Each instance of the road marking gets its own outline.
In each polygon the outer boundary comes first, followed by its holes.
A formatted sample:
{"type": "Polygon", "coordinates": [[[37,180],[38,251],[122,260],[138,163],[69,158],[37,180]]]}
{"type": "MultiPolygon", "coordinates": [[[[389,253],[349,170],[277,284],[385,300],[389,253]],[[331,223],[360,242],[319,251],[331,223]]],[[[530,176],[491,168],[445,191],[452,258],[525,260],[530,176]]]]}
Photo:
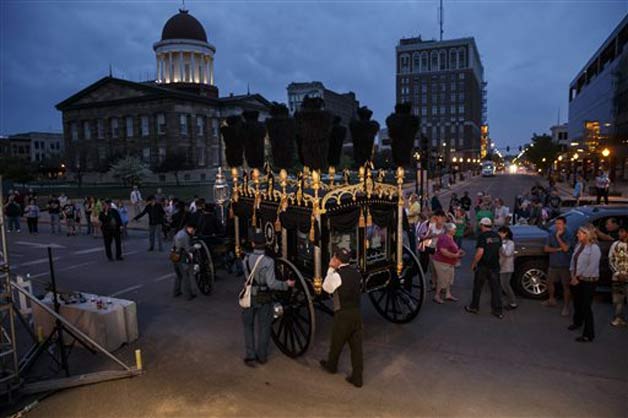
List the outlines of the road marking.
{"type": "MultiPolygon", "coordinates": [[[[23,263],[17,264],[16,267],[23,267],[35,265],[45,263],[49,261],[48,257],[44,258],[38,259],[35,260],[23,263]]],[[[53,261],[56,261],[60,259],[60,257],[55,257],[54,256],[53,261]]]]}
{"type": "Polygon", "coordinates": [[[87,254],[95,252],[104,251],[104,248],[102,247],[96,247],[94,248],[93,248],[77,251],[72,254],[76,255],[80,255],[87,254]]]}
{"type": "Polygon", "coordinates": [[[165,280],[166,280],[175,276],[175,273],[170,273],[161,276],[155,279],[154,278],[154,282],[159,282],[165,280]]]}
{"type": "Polygon", "coordinates": [[[49,248],[47,247],[59,249],[66,248],[65,246],[58,244],[51,243],[47,244],[43,244],[30,242],[20,241],[16,241],[15,244],[33,247],[36,248],[49,248]]]}
{"type": "Polygon", "coordinates": [[[141,285],[132,286],[113,293],[108,296],[112,297],[115,297],[119,295],[133,291],[143,287],[145,285],[139,284],[141,285]]]}
{"type": "MultiPolygon", "coordinates": [[[[71,270],[86,266],[94,263],[92,262],[84,262],[86,263],[82,263],[65,267],[57,270],[54,271],[56,272],[62,272],[71,270]]],[[[32,274],[34,275],[29,275],[28,278],[35,278],[42,277],[50,274],[48,273],[50,272],[42,272],[44,273],[32,274]]]]}
{"type": "Polygon", "coordinates": [[[123,255],[124,256],[132,255],[137,253],[140,251],[130,251],[128,252],[124,252],[123,255]]]}

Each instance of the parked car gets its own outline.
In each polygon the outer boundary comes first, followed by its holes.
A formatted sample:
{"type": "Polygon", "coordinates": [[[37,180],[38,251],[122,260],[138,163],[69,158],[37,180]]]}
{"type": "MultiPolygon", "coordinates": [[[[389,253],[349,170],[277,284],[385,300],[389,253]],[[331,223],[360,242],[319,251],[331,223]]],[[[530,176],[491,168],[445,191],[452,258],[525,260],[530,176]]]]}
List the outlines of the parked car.
{"type": "MultiPolygon", "coordinates": [[[[513,277],[513,286],[522,296],[535,299],[541,299],[546,298],[547,292],[546,279],[547,281],[548,256],[543,249],[548,235],[555,233],[554,222],[550,221],[546,226],[516,225],[511,227],[516,245],[515,260],[515,273],[513,277]]],[[[572,209],[563,214],[567,221],[567,228],[574,237],[579,227],[590,222],[605,233],[605,223],[610,218],[616,218],[620,224],[628,225],[628,205],[612,205],[602,206],[583,206],[572,209]]],[[[602,254],[600,265],[600,288],[610,288],[611,273],[608,261],[608,252],[612,241],[599,241],[602,254]]]]}

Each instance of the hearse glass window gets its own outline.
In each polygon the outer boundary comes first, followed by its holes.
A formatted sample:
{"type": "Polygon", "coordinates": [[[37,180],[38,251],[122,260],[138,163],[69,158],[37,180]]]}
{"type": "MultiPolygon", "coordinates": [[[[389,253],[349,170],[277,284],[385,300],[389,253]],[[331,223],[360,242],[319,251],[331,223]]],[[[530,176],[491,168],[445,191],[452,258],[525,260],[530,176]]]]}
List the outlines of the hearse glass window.
{"type": "Polygon", "coordinates": [[[374,224],[366,229],[367,246],[366,253],[366,261],[368,265],[379,263],[388,259],[387,255],[388,251],[387,232],[387,228],[374,224]]]}
{"type": "Polygon", "coordinates": [[[344,232],[332,231],[330,232],[329,249],[329,253],[331,257],[336,248],[343,248],[351,251],[351,255],[352,255],[350,263],[354,265],[358,263],[358,246],[357,242],[358,232],[358,227],[353,231],[348,233],[344,232]]]}
{"type": "Polygon", "coordinates": [[[302,266],[309,268],[313,268],[314,248],[313,243],[309,239],[308,233],[304,233],[298,230],[296,231],[297,243],[297,258],[302,266]]]}

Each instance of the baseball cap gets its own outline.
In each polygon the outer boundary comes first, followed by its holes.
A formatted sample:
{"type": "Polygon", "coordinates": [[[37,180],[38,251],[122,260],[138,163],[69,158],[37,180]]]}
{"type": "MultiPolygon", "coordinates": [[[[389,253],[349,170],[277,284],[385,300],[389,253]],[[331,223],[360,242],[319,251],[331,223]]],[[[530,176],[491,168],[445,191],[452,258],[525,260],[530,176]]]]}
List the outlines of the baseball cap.
{"type": "Polygon", "coordinates": [[[259,245],[265,245],[266,243],[266,239],[263,233],[261,232],[255,232],[253,235],[252,240],[254,244],[259,245]]]}
{"type": "Polygon", "coordinates": [[[480,220],[480,225],[487,226],[487,227],[491,227],[492,226],[492,222],[490,218],[485,217],[480,220]]]}

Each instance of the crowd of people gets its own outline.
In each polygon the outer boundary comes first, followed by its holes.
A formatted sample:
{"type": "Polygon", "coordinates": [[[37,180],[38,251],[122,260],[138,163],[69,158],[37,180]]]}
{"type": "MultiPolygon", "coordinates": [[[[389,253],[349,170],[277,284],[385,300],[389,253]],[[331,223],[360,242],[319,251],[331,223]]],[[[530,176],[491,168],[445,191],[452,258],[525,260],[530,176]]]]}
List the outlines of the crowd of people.
{"type": "Polygon", "coordinates": [[[562,286],[563,302],[561,316],[573,316],[569,330],[584,328],[578,342],[591,342],[595,337],[591,305],[600,274],[601,251],[598,240],[614,241],[609,253],[609,262],[613,275],[613,300],[615,311],[611,324],[615,326],[627,326],[623,314],[623,307],[627,292],[628,274],[628,253],[626,227],[611,217],[602,229],[586,223],[576,231],[569,231],[566,219],[561,214],[561,199],[554,187],[545,188],[537,183],[526,193],[517,197],[514,213],[499,199],[479,191],[474,203],[466,191],[460,199],[454,192],[446,212],[437,197],[432,197],[429,210],[421,208],[416,195],[412,194],[408,197],[406,211],[409,226],[408,241],[415,250],[423,270],[429,278],[435,304],[458,301],[452,291],[456,270],[465,254],[461,244],[464,237],[475,237],[476,241],[471,267],[474,274],[473,297],[464,310],[477,315],[482,290],[487,281],[491,292],[492,314],[500,319],[504,317],[504,311],[518,308],[517,298],[511,284],[514,271],[514,258],[516,246],[510,226],[514,224],[544,225],[552,217],[554,227],[550,229],[543,251],[548,254],[547,285],[548,298],[542,304],[548,307],[558,307],[556,285],[562,286]]]}

